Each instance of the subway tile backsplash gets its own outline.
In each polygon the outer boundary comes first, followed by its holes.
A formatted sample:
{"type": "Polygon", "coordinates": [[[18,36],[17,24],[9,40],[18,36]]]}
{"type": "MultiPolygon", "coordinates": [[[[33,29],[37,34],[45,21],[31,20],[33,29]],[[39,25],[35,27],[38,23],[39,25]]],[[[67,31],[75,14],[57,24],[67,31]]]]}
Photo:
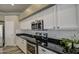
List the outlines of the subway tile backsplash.
{"type": "Polygon", "coordinates": [[[79,31],[75,30],[52,30],[44,31],[40,31],[28,30],[21,30],[21,33],[26,33],[35,35],[36,32],[44,33],[48,33],[48,37],[50,38],[54,38],[58,39],[63,38],[68,38],[73,39],[74,37],[74,34],[77,36],[74,38],[78,39],[79,39],[79,31]]]}
{"type": "Polygon", "coordinates": [[[49,35],[49,37],[51,37],[52,39],[52,37],[60,39],[58,38],[70,38],[70,39],[74,37],[74,35],[75,33],[77,37],[78,35],[78,31],[74,31],[68,30],[70,31],[66,30],[68,31],[64,30],[66,31],[61,30],[63,31],[60,30],[56,31],[48,31],[49,35]]]}

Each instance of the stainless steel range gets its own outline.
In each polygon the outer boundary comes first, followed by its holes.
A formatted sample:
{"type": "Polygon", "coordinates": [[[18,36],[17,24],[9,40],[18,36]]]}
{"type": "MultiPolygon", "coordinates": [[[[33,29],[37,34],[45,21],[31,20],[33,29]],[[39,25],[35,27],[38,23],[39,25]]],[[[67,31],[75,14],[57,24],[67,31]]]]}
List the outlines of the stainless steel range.
{"type": "Polygon", "coordinates": [[[37,54],[37,49],[36,44],[33,43],[29,41],[27,41],[27,54],[37,54]]]}
{"type": "Polygon", "coordinates": [[[33,38],[27,37],[27,54],[37,54],[37,43],[35,38],[33,38]]]}

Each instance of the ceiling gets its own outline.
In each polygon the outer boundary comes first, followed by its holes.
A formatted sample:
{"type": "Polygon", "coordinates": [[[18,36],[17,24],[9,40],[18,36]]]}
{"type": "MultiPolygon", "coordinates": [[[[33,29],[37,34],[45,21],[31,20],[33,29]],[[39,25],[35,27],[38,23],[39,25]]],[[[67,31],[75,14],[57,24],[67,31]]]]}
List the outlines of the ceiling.
{"type": "Polygon", "coordinates": [[[31,5],[29,4],[16,4],[12,6],[11,4],[0,4],[0,12],[22,12],[27,8],[31,5]]]}

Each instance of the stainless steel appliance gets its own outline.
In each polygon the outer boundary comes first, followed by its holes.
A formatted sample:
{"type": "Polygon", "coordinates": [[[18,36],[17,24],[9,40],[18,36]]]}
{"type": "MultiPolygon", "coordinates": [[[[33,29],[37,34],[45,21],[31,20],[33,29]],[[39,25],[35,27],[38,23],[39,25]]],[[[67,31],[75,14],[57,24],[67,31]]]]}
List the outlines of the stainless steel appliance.
{"type": "Polygon", "coordinates": [[[32,22],[31,26],[32,30],[43,30],[44,28],[44,24],[43,20],[37,20],[33,22],[32,22]]]}
{"type": "Polygon", "coordinates": [[[37,54],[37,49],[36,44],[33,43],[29,41],[27,41],[27,54],[37,54]]]}
{"type": "Polygon", "coordinates": [[[27,42],[27,53],[30,54],[37,54],[37,43],[35,38],[27,37],[26,36],[27,42]]]}

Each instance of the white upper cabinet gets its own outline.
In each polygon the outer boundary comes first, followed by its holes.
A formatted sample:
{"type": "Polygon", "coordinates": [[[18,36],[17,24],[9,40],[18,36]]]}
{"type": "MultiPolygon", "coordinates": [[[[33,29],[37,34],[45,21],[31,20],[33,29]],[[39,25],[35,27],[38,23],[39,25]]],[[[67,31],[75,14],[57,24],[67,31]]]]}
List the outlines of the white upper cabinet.
{"type": "Polygon", "coordinates": [[[56,6],[57,5],[53,6],[47,9],[43,12],[41,12],[45,15],[43,15],[44,23],[44,29],[54,29],[56,25],[56,6]]]}
{"type": "Polygon", "coordinates": [[[31,20],[25,20],[21,22],[20,23],[20,29],[31,30],[31,20]]]}
{"type": "Polygon", "coordinates": [[[26,29],[26,22],[22,21],[21,23],[20,21],[20,29],[26,29]]]}
{"type": "Polygon", "coordinates": [[[27,30],[31,30],[31,21],[27,21],[26,27],[27,25],[27,30]]]}
{"type": "Polygon", "coordinates": [[[56,6],[53,6],[49,8],[38,13],[28,18],[21,22],[21,29],[31,29],[31,23],[37,20],[43,20],[44,22],[44,29],[53,29],[56,25],[56,6]],[[26,27],[25,28],[25,26],[26,26],[26,27]]]}
{"type": "Polygon", "coordinates": [[[71,4],[57,4],[59,5],[55,5],[51,7],[49,7],[49,8],[38,13],[28,18],[23,21],[22,20],[21,28],[24,29],[31,29],[31,23],[36,20],[43,20],[44,22],[44,29],[56,29],[54,30],[59,29],[66,29],[64,30],[69,29],[77,29],[79,24],[79,19],[78,21],[79,17],[78,18],[79,14],[79,5],[71,4]]]}
{"type": "Polygon", "coordinates": [[[57,5],[57,28],[60,29],[72,29],[77,28],[77,23],[76,10],[76,5],[72,4],[74,5],[70,4],[61,4],[57,5]]]}
{"type": "Polygon", "coordinates": [[[76,5],[77,9],[77,24],[79,28],[79,4],[76,5]]]}

